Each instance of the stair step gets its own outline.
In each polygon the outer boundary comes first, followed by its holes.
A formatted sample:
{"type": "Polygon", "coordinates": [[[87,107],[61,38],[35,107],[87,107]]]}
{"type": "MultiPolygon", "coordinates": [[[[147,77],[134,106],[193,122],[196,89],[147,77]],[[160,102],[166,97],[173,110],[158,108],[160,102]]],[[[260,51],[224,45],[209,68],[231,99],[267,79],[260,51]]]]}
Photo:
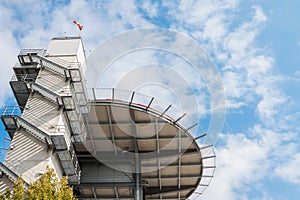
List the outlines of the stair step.
{"type": "Polygon", "coordinates": [[[31,86],[32,90],[33,90],[37,92],[49,100],[55,103],[57,103],[57,98],[60,96],[50,90],[36,83],[32,83],[31,86]]]}
{"type": "Polygon", "coordinates": [[[65,71],[69,69],[67,68],[66,68],[60,65],[55,63],[56,62],[51,61],[44,57],[38,57],[41,59],[41,63],[43,67],[44,67],[60,74],[64,76],[66,75],[65,71]]]}
{"type": "Polygon", "coordinates": [[[45,143],[47,139],[48,135],[28,122],[25,120],[19,117],[17,117],[17,121],[20,126],[27,130],[27,132],[31,133],[31,134],[39,140],[45,143]]]}

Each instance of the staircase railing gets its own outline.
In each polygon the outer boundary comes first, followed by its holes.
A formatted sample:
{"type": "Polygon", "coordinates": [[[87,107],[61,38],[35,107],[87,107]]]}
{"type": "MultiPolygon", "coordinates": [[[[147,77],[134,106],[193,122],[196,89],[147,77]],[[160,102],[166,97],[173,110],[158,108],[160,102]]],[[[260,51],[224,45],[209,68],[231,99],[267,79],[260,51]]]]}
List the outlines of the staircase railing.
{"type": "Polygon", "coordinates": [[[14,74],[11,78],[11,81],[18,81],[29,82],[33,82],[35,81],[37,76],[34,74],[17,74],[19,75],[14,74]]]}
{"type": "Polygon", "coordinates": [[[16,119],[18,124],[22,127],[28,132],[32,135],[39,140],[43,142],[45,142],[49,145],[52,145],[52,142],[47,134],[38,128],[27,121],[20,117],[17,117],[16,119]]]}
{"type": "Polygon", "coordinates": [[[6,106],[3,111],[2,110],[1,116],[19,116],[21,115],[21,111],[19,107],[17,106],[6,106]]]}
{"type": "Polygon", "coordinates": [[[66,73],[68,69],[69,68],[67,68],[56,63],[45,57],[38,56],[38,57],[40,60],[40,62],[41,66],[47,68],[64,76],[68,76],[66,77],[69,78],[67,73],[66,73]]]}
{"type": "Polygon", "coordinates": [[[18,179],[18,175],[16,174],[5,165],[4,164],[0,162],[0,171],[6,174],[11,181],[14,181],[18,179]]]}
{"type": "Polygon", "coordinates": [[[39,84],[35,83],[31,83],[31,86],[32,90],[36,91],[46,98],[50,100],[55,103],[57,103],[60,105],[58,106],[63,106],[59,104],[60,101],[57,99],[61,97],[60,96],[54,92],[44,87],[39,84]]]}
{"type": "Polygon", "coordinates": [[[6,107],[3,111],[2,116],[10,116],[16,120],[17,124],[23,128],[29,133],[39,140],[43,142],[46,142],[49,146],[54,145],[55,149],[60,150],[68,150],[71,144],[71,141],[69,137],[66,132],[66,128],[65,125],[53,125],[49,123],[45,120],[42,120],[41,117],[35,116],[33,114],[29,114],[28,111],[25,115],[24,118],[19,117],[20,113],[20,111],[19,107],[15,106],[10,106],[12,107],[6,107]]]}

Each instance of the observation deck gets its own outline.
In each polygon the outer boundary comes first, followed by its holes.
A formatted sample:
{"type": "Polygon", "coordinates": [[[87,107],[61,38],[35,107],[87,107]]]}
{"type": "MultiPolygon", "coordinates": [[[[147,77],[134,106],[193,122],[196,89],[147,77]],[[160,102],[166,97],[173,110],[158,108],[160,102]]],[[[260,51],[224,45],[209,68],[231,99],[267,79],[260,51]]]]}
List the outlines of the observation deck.
{"type": "Polygon", "coordinates": [[[179,113],[175,108],[159,101],[153,97],[149,97],[138,93],[106,88],[107,89],[89,89],[88,93],[90,108],[90,113],[86,116],[85,121],[88,132],[85,143],[75,143],[74,147],[81,167],[81,178],[79,184],[72,184],[78,197],[82,199],[196,199],[205,189],[213,176],[215,165],[215,157],[212,145],[207,145],[203,143],[206,134],[196,136],[197,123],[194,123],[188,115],[179,113]]]}

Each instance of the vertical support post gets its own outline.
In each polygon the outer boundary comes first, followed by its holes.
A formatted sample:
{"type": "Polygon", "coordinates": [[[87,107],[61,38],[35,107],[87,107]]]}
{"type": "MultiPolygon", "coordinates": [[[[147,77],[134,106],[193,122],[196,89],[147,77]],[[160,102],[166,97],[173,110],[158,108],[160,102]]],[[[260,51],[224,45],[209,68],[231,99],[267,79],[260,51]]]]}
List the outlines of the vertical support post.
{"type": "Polygon", "coordinates": [[[93,86],[92,91],[94,99],[95,101],[96,99],[95,88],[93,86]]]}
{"type": "Polygon", "coordinates": [[[134,200],[143,200],[143,191],[142,184],[141,167],[141,161],[139,155],[139,153],[135,153],[134,169],[135,173],[135,183],[134,196],[134,200]]]}
{"type": "Polygon", "coordinates": [[[135,180],[134,196],[134,200],[143,200],[143,192],[142,183],[141,160],[139,152],[138,141],[137,136],[137,131],[135,126],[136,124],[135,115],[133,110],[130,110],[130,115],[132,120],[131,122],[133,134],[133,142],[135,155],[134,160],[133,166],[134,164],[134,170],[133,172],[135,180]]]}

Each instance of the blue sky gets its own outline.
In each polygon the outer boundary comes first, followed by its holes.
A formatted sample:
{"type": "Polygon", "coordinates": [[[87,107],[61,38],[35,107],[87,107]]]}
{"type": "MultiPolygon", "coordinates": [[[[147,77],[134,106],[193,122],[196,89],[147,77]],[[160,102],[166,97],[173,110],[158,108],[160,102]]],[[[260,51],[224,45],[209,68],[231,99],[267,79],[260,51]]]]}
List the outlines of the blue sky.
{"type": "MultiPolygon", "coordinates": [[[[202,196],[202,199],[263,199],[267,200],[292,199],[299,199],[300,191],[300,134],[300,107],[299,103],[300,93],[299,85],[300,79],[300,34],[299,17],[300,1],[294,0],[285,1],[255,0],[239,1],[235,0],[163,1],[85,1],[81,0],[67,1],[42,1],[38,3],[34,1],[2,0],[0,4],[0,48],[1,71],[0,76],[0,105],[2,110],[5,105],[12,105],[12,95],[8,83],[12,74],[12,67],[17,60],[17,54],[21,48],[46,48],[51,38],[61,36],[76,36],[78,31],[72,22],[75,18],[83,25],[84,29],[82,35],[87,54],[91,53],[101,42],[127,30],[149,27],[166,28],[185,34],[200,44],[206,51],[212,59],[222,79],[225,93],[227,114],[222,132],[216,145],[217,165],[215,176],[211,184],[202,196]]],[[[121,64],[128,63],[135,56],[144,58],[144,62],[162,57],[162,53],[157,58],[157,52],[143,52],[120,60],[121,64]]],[[[206,128],[209,118],[209,102],[202,105],[203,115],[200,121],[206,128]]],[[[200,99],[209,101],[209,95],[204,87],[199,89],[205,94],[200,99]]],[[[1,124],[1,138],[7,137],[1,124]]],[[[1,147],[8,144],[0,140],[1,147]]],[[[176,62],[166,62],[170,66],[176,62]]],[[[114,78],[118,79],[118,74],[114,74],[114,78]]]]}

